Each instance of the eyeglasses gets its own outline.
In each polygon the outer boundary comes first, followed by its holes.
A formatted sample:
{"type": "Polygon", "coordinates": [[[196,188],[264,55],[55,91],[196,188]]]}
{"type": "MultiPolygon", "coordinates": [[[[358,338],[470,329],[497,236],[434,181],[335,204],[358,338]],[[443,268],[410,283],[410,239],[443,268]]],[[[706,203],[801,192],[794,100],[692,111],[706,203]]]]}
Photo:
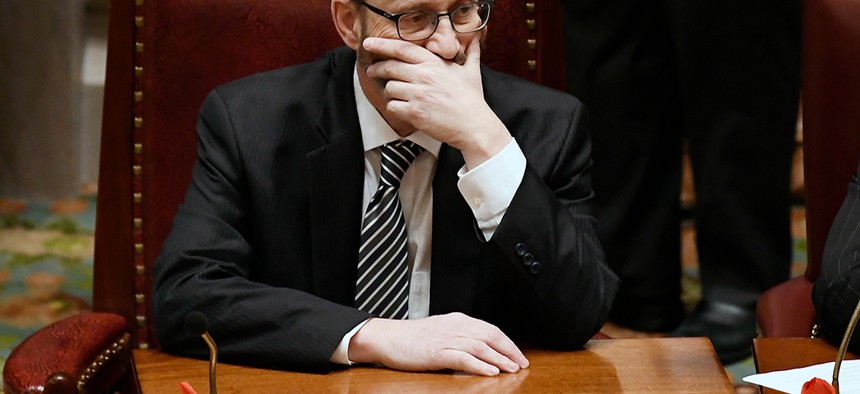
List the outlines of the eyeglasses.
{"type": "Polygon", "coordinates": [[[396,14],[391,14],[359,0],[359,4],[364,6],[373,12],[395,22],[398,34],[401,39],[407,41],[418,41],[430,38],[436,31],[440,17],[447,16],[455,32],[463,34],[479,31],[486,27],[489,19],[491,10],[496,0],[483,0],[479,1],[463,4],[446,13],[438,13],[426,10],[419,10],[396,14]]]}

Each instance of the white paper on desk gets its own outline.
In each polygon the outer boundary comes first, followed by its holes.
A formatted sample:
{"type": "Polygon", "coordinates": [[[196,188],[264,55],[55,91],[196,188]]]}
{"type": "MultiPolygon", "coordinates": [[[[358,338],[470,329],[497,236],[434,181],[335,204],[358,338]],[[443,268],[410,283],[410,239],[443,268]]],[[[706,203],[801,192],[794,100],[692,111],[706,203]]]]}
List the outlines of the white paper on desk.
{"type": "MultiPolygon", "coordinates": [[[[744,381],[791,394],[800,394],[803,384],[815,377],[822,379],[828,382],[832,380],[834,362],[830,362],[806,367],[751,375],[743,378],[744,381]]],[[[842,363],[839,377],[840,393],[845,394],[860,394],[860,360],[847,360],[842,363]]]]}

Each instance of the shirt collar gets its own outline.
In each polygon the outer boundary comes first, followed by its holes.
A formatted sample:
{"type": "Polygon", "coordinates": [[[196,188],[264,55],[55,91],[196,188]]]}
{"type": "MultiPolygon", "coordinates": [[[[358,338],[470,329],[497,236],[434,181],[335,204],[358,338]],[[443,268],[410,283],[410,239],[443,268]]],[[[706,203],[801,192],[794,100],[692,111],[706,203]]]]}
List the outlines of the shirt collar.
{"type": "Polygon", "coordinates": [[[437,158],[442,143],[438,141],[419,130],[416,131],[404,138],[401,138],[390,126],[368,100],[361,87],[358,79],[357,68],[354,72],[353,84],[360,127],[362,135],[362,139],[365,152],[379,147],[387,143],[402,139],[412,141],[416,143],[437,158]]]}

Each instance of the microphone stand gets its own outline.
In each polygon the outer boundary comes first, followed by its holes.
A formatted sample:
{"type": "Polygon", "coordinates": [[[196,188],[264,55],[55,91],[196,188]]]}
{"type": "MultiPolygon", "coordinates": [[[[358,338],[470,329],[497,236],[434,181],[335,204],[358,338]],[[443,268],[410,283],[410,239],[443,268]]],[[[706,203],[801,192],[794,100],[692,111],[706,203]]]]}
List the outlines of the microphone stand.
{"type": "Polygon", "coordinates": [[[841,365],[846,353],[848,344],[851,338],[860,317],[860,302],[858,302],[850,319],[836,356],[832,379],[832,385],[836,391],[836,394],[839,394],[839,384],[838,379],[841,365]]]}
{"type": "Polygon", "coordinates": [[[208,331],[204,331],[204,333],[200,335],[204,340],[208,346],[210,351],[209,370],[209,384],[210,394],[217,394],[216,383],[216,369],[217,349],[213,340],[208,331]]]}

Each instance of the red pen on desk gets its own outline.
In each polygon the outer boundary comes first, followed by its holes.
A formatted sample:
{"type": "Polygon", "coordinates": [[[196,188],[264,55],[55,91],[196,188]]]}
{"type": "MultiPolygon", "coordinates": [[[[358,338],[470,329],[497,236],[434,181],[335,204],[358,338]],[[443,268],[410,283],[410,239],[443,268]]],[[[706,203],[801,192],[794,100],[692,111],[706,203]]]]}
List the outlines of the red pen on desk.
{"type": "Polygon", "coordinates": [[[196,392],[190,384],[184,381],[183,381],[179,383],[180,393],[183,394],[197,394],[196,392]]]}

